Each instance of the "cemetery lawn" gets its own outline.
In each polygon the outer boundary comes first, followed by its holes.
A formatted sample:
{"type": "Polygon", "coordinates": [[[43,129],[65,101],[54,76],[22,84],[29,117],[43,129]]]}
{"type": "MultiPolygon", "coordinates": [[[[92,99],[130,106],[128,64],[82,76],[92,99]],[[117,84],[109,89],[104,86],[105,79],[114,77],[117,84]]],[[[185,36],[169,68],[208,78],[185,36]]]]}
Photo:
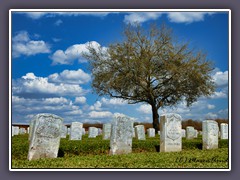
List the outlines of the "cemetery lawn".
{"type": "Polygon", "coordinates": [[[97,136],[99,137],[89,139],[86,134],[81,141],[69,141],[68,138],[61,140],[59,151],[59,157],[55,159],[44,159],[29,161],[27,160],[28,148],[28,135],[18,135],[13,137],[12,138],[12,148],[11,152],[12,156],[12,169],[31,168],[42,168],[46,169],[57,168],[95,168],[106,168],[110,169],[125,168],[165,168],[178,168],[229,168],[228,159],[229,155],[228,140],[219,140],[219,148],[214,150],[202,150],[202,141],[201,137],[191,140],[187,140],[183,137],[182,146],[182,152],[164,152],[159,153],[159,134],[154,138],[147,138],[146,141],[140,141],[133,138],[132,153],[124,155],[108,155],[109,149],[109,140],[102,140],[102,136],[97,136]]]}

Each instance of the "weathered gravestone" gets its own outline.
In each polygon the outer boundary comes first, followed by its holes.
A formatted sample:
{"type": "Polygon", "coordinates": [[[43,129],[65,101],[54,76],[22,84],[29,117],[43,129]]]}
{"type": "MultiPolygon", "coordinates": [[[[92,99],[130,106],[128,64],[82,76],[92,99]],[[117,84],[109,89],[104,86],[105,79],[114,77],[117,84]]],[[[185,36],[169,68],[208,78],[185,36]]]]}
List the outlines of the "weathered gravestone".
{"type": "Polygon", "coordinates": [[[216,121],[210,120],[206,120],[202,122],[202,137],[203,145],[202,149],[214,149],[218,148],[218,131],[219,133],[218,123],[216,121]]]}
{"type": "Polygon", "coordinates": [[[25,134],[26,132],[25,128],[20,128],[19,130],[19,134],[25,134]]]}
{"type": "Polygon", "coordinates": [[[195,128],[194,132],[195,130],[194,137],[195,138],[199,137],[198,136],[198,132],[195,128]]]}
{"type": "Polygon", "coordinates": [[[12,126],[12,131],[13,137],[15,135],[19,135],[19,127],[17,126],[12,126]]]}
{"type": "Polygon", "coordinates": [[[98,128],[94,127],[89,127],[88,132],[88,138],[96,138],[96,137],[98,134],[98,128]]]}
{"type": "Polygon", "coordinates": [[[66,125],[62,125],[61,132],[61,138],[66,138],[67,134],[67,126],[66,125]]]}
{"type": "Polygon", "coordinates": [[[97,128],[98,130],[98,135],[101,135],[102,133],[102,129],[101,128],[97,128]]]}
{"type": "Polygon", "coordinates": [[[194,127],[190,126],[187,126],[186,129],[186,139],[194,139],[195,131],[194,127]]]}
{"type": "Polygon", "coordinates": [[[155,129],[153,128],[148,128],[147,131],[148,137],[155,137],[155,129]]]}
{"type": "Polygon", "coordinates": [[[57,157],[60,143],[60,137],[63,120],[61,117],[51,114],[39,114],[35,116],[34,117],[33,122],[32,133],[30,141],[29,149],[28,154],[28,160],[35,160],[41,158],[55,158],[57,157]]]}
{"type": "Polygon", "coordinates": [[[72,122],[71,125],[70,130],[70,134],[69,139],[72,140],[82,140],[82,128],[83,124],[79,122],[72,122]]]}
{"type": "Polygon", "coordinates": [[[160,117],[160,130],[161,134],[160,139],[160,152],[170,152],[181,151],[182,149],[182,127],[181,123],[182,119],[180,115],[171,113],[169,114],[167,114],[160,117]]]}
{"type": "Polygon", "coordinates": [[[111,155],[120,154],[127,154],[132,152],[132,144],[133,126],[133,121],[129,118],[125,116],[114,116],[111,126],[110,153],[111,155]]]}
{"type": "Polygon", "coordinates": [[[220,139],[228,139],[228,124],[224,123],[221,123],[220,126],[221,136],[220,134],[220,139]]]}
{"type": "Polygon", "coordinates": [[[184,129],[180,130],[182,131],[182,138],[185,138],[186,136],[186,130],[184,129]]]}
{"type": "Polygon", "coordinates": [[[111,124],[109,123],[105,124],[103,124],[103,139],[106,140],[110,139],[111,131],[111,124]]]}
{"type": "Polygon", "coordinates": [[[86,133],[85,128],[82,128],[82,135],[85,135],[86,133]]]}
{"type": "Polygon", "coordinates": [[[135,130],[136,138],[139,140],[146,140],[145,133],[144,125],[137,125],[136,127],[135,125],[135,130]]]}

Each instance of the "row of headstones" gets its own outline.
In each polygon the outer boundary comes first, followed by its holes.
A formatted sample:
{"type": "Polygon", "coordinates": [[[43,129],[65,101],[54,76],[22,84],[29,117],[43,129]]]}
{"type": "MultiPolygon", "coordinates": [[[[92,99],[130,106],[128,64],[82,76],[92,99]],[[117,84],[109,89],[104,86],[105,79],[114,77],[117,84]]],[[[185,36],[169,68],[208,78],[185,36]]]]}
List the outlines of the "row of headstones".
{"type": "Polygon", "coordinates": [[[29,133],[29,128],[28,126],[27,130],[24,128],[20,128],[17,126],[12,126],[12,136],[15,136],[16,135],[29,133]]]}
{"type": "MultiPolygon", "coordinates": [[[[33,119],[30,124],[30,130],[29,135],[30,139],[28,156],[28,160],[43,158],[56,158],[57,156],[60,143],[61,134],[61,130],[63,125],[63,120],[62,118],[52,114],[38,114],[33,119]]],[[[130,118],[123,116],[116,116],[113,120],[111,124],[110,141],[110,154],[124,154],[132,152],[132,148],[133,130],[137,131],[143,127],[139,126],[133,128],[133,122],[130,118]]],[[[182,151],[182,133],[181,116],[177,114],[168,114],[161,116],[160,127],[160,152],[182,151]]],[[[218,125],[216,121],[208,120],[202,121],[202,131],[203,149],[211,149],[218,148],[218,134],[219,130],[218,125]]],[[[73,136],[75,128],[81,128],[80,132],[82,132],[82,126],[77,125],[77,126],[72,125],[71,127],[70,136],[73,136]]],[[[103,126],[103,137],[105,132],[104,130],[105,126],[103,126]]],[[[187,130],[188,133],[188,127],[187,130]]]]}

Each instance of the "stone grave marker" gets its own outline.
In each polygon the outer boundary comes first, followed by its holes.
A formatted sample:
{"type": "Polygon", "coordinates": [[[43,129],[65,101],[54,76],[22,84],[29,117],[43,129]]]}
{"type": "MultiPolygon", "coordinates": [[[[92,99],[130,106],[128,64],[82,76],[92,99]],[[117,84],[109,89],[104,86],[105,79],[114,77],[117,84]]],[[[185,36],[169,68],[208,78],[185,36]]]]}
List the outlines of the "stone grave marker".
{"type": "Polygon", "coordinates": [[[226,123],[221,123],[220,126],[220,133],[221,131],[220,139],[228,139],[228,124],[226,123]]]}
{"type": "Polygon", "coordinates": [[[110,148],[110,153],[111,155],[120,154],[127,154],[132,152],[132,145],[133,127],[133,120],[125,116],[114,116],[114,118],[111,125],[110,148]]]}
{"type": "Polygon", "coordinates": [[[144,125],[136,125],[135,127],[135,131],[136,137],[138,140],[146,140],[145,133],[144,125]]]}
{"type": "Polygon", "coordinates": [[[111,133],[111,124],[109,123],[105,123],[107,124],[103,124],[103,139],[106,140],[110,139],[111,133]]]}
{"type": "Polygon", "coordinates": [[[96,138],[96,137],[98,134],[98,128],[94,127],[89,127],[88,132],[88,138],[96,138]]]}
{"type": "Polygon", "coordinates": [[[198,136],[198,132],[195,128],[194,132],[195,130],[194,137],[195,138],[199,137],[198,136]]]}
{"type": "Polygon", "coordinates": [[[181,126],[182,119],[180,115],[171,113],[170,114],[166,114],[160,117],[160,129],[161,133],[160,142],[160,152],[172,152],[181,151],[182,149],[182,124],[181,126]]]}
{"type": "Polygon", "coordinates": [[[85,128],[82,128],[82,135],[85,135],[86,133],[85,128]]]}
{"type": "Polygon", "coordinates": [[[67,134],[67,126],[63,124],[61,130],[61,138],[66,138],[67,134]]]}
{"type": "Polygon", "coordinates": [[[70,133],[69,140],[82,140],[82,128],[83,124],[79,122],[72,122],[71,125],[70,129],[70,133]]]}
{"type": "Polygon", "coordinates": [[[214,149],[218,148],[218,131],[219,133],[218,123],[216,121],[210,120],[206,120],[202,122],[202,137],[203,145],[202,149],[214,149]]]}
{"type": "Polygon", "coordinates": [[[63,123],[63,119],[61,117],[51,114],[37,114],[37,115],[33,117],[33,120],[32,133],[29,146],[28,156],[28,160],[34,160],[42,158],[57,158],[60,143],[60,139],[61,129],[63,123]]]}
{"type": "Polygon", "coordinates": [[[187,126],[186,129],[186,139],[194,139],[195,131],[194,127],[190,126],[187,126]]]}
{"type": "Polygon", "coordinates": [[[147,131],[148,137],[155,137],[155,129],[153,128],[148,128],[147,131]]]}
{"type": "Polygon", "coordinates": [[[184,129],[180,130],[182,131],[182,138],[186,138],[186,130],[184,129]]]}
{"type": "Polygon", "coordinates": [[[17,126],[12,126],[12,131],[13,137],[15,135],[19,135],[19,127],[17,126]]]}

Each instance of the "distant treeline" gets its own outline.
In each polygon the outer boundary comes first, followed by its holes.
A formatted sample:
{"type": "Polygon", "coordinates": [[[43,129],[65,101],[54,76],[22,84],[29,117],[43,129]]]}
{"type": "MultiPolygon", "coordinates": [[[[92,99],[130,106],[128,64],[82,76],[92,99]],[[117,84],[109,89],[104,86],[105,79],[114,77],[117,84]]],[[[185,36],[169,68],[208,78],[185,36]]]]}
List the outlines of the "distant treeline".
{"type": "MultiPolygon", "coordinates": [[[[186,129],[187,126],[192,126],[199,131],[203,130],[202,129],[202,121],[189,119],[187,120],[183,120],[182,123],[182,129],[186,129]]],[[[102,130],[103,124],[99,123],[89,124],[91,123],[83,123],[83,128],[85,128],[87,132],[88,130],[88,128],[90,127],[94,127],[101,128],[102,130]]],[[[152,123],[139,123],[135,122],[134,125],[134,126],[139,125],[144,125],[145,129],[145,130],[149,128],[153,128],[152,123]]],[[[216,123],[217,122],[219,126],[219,128],[221,123],[227,123],[228,125],[228,119],[215,119],[216,123]]],[[[29,126],[27,125],[19,125],[20,129],[21,127],[26,129],[29,126]]],[[[69,127],[70,127],[70,123],[69,125],[66,126],[69,127]]]]}

